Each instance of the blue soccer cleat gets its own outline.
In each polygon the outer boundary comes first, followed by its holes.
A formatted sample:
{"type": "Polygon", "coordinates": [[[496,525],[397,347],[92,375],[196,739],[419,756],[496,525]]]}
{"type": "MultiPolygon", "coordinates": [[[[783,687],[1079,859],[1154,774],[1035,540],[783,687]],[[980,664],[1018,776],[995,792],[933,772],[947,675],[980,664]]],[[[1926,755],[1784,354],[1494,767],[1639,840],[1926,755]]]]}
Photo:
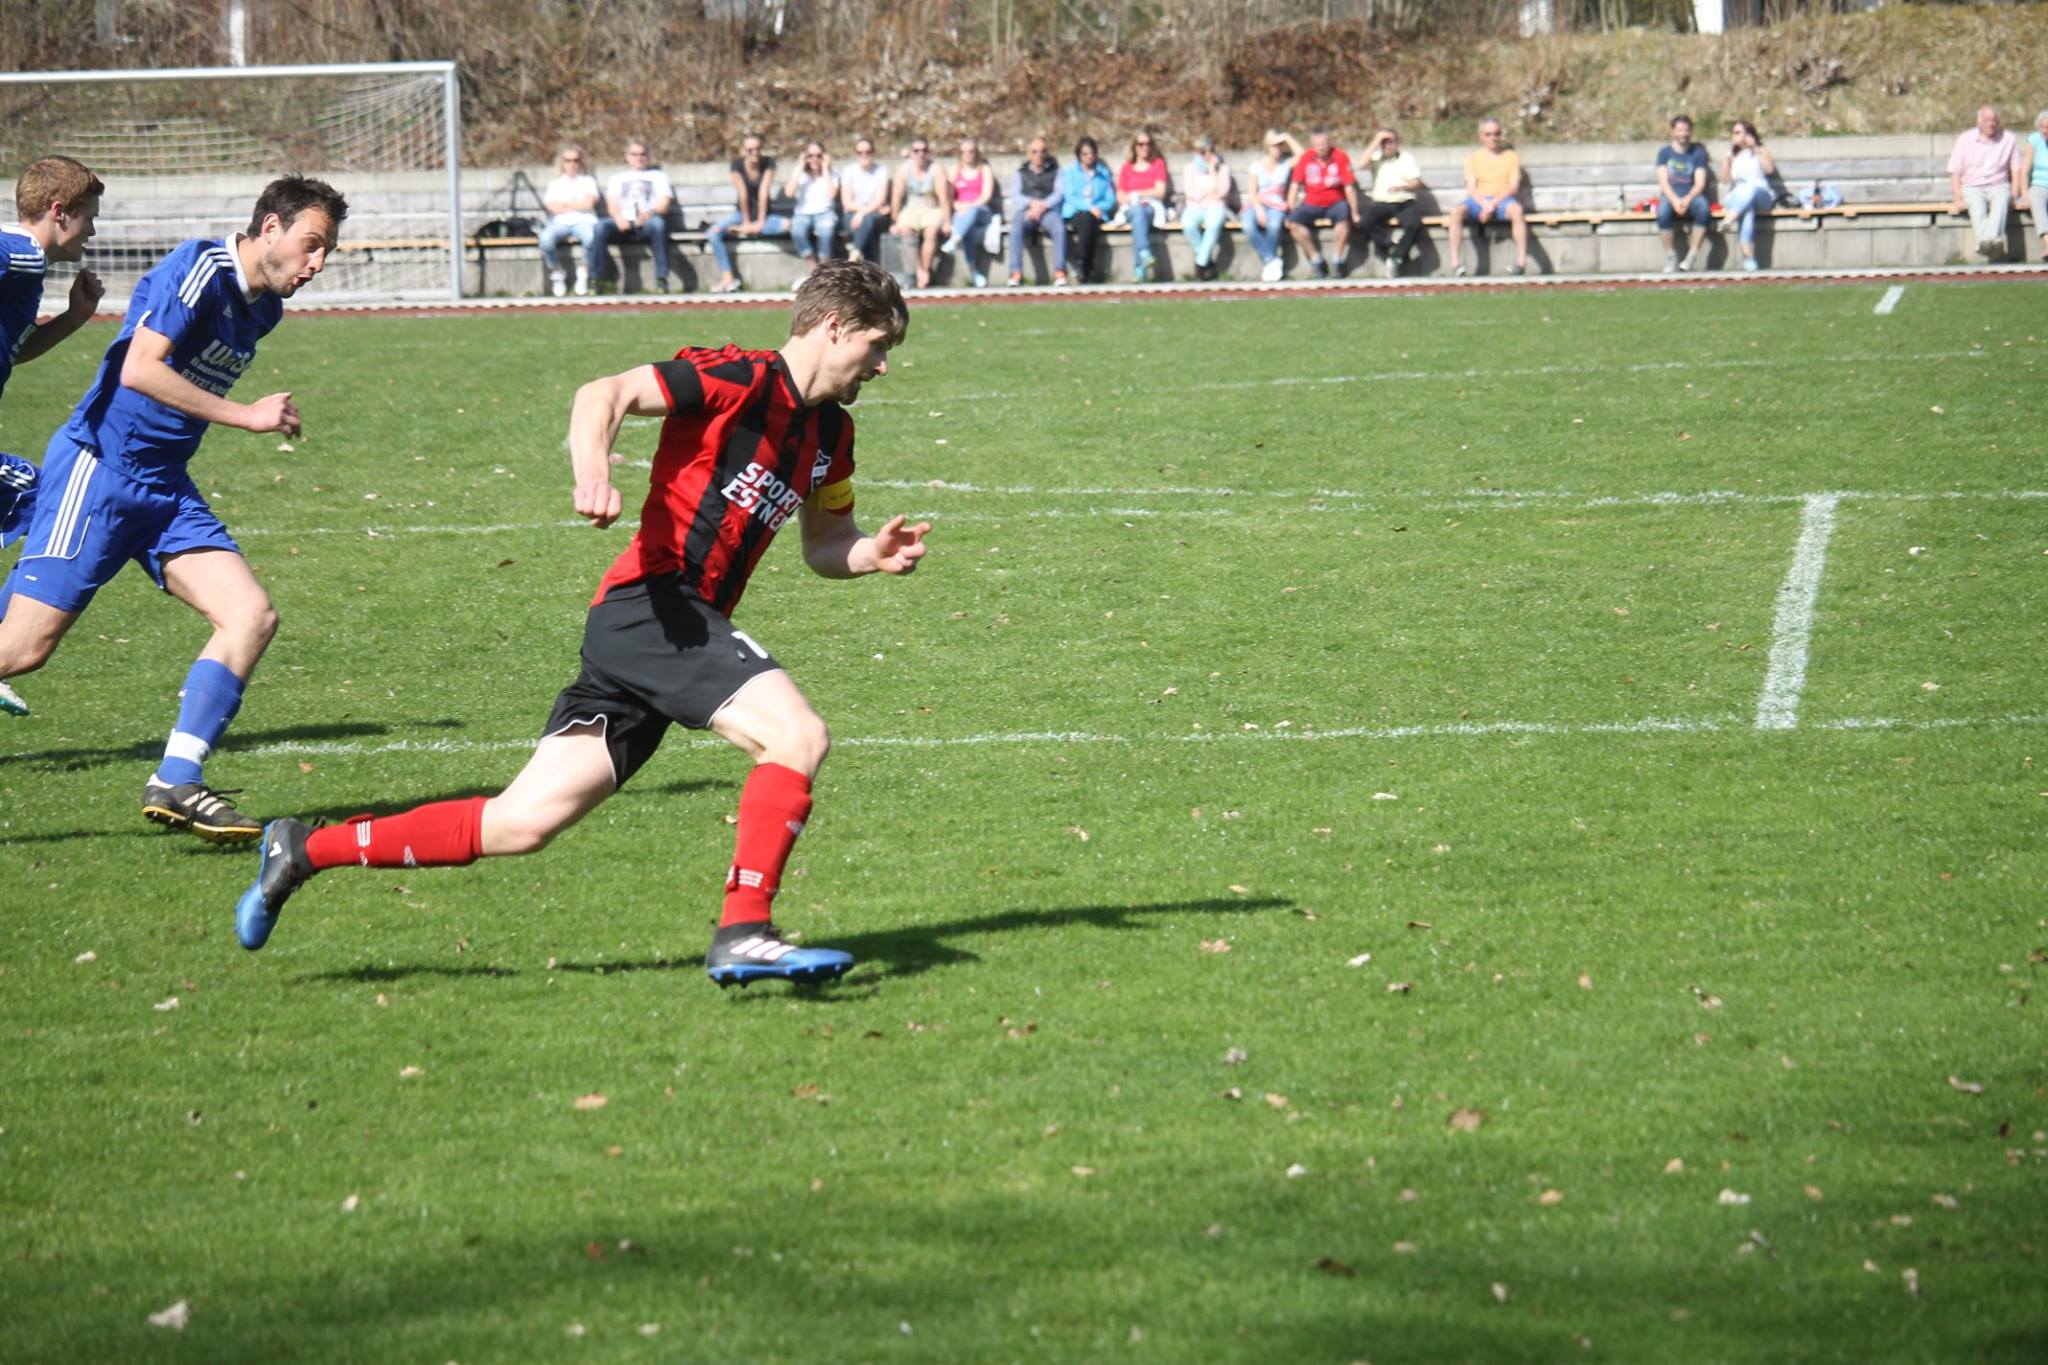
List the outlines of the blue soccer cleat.
{"type": "Polygon", "coordinates": [[[236,933],[243,948],[253,951],[262,948],[270,935],[287,898],[315,872],[304,851],[309,827],[296,819],[282,818],[270,821],[262,831],[259,868],[255,881],[240,897],[236,906],[236,933]]]}
{"type": "Polygon", "coordinates": [[[30,714],[30,706],[4,681],[0,681],[0,714],[23,716],[30,714]]]}
{"type": "Polygon", "coordinates": [[[758,979],[780,979],[806,985],[837,979],[854,965],[854,958],[844,951],[798,947],[788,942],[773,924],[757,922],[720,927],[705,958],[709,977],[722,988],[736,984],[743,987],[758,979]]]}

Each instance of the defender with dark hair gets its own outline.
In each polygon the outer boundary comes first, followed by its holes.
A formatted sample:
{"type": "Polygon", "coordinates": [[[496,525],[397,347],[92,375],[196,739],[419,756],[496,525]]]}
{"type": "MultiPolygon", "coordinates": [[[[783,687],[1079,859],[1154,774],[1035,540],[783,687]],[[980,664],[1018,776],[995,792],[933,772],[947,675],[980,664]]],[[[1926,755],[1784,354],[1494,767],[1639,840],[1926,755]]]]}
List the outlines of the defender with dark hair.
{"type": "MultiPolygon", "coordinates": [[[[0,391],[4,389],[14,366],[40,357],[77,331],[94,313],[104,289],[95,272],[81,269],[73,279],[64,313],[43,322],[37,320],[49,261],[77,262],[92,235],[104,185],[86,166],[70,157],[50,156],[31,163],[18,179],[15,195],[19,221],[15,227],[0,227],[0,391]]],[[[39,470],[31,460],[0,451],[0,548],[17,539],[32,515],[39,470]]],[[[26,714],[28,708],[4,681],[0,681],[0,714],[26,714]]]]}
{"type": "Polygon", "coordinates": [[[265,829],[256,879],[236,904],[236,933],[246,949],[263,947],[287,899],[307,878],[332,867],[455,867],[485,857],[535,852],[603,802],[651,758],[671,725],[711,730],[755,762],[739,797],[735,853],[706,969],[722,987],[768,977],[807,982],[837,978],[853,964],[846,952],[792,946],[769,917],[783,869],[812,809],[812,785],[830,745],[826,727],[795,683],[760,643],[729,621],[754,568],[778,529],[797,518],[807,566],[828,579],[913,572],[925,552],[926,525],[895,516],[869,535],[853,522],[854,426],[847,410],[866,382],[886,374],[886,354],[905,334],[909,317],[896,281],[871,262],[827,259],[797,289],[790,338],[779,351],[683,348],[671,358],[586,383],[576,394],[569,427],[575,510],[600,529],[620,518],[624,501],[610,480],[614,444],[628,415],[663,418],[639,530],[601,580],[588,614],[580,674],[558,697],[531,760],[500,795],[439,802],[325,829],[282,818],[265,829]]]}
{"type": "Polygon", "coordinates": [[[347,208],[340,196],[323,182],[288,176],[264,189],[250,233],[180,244],[138,282],[120,332],[106,352],[94,383],[47,447],[39,496],[24,550],[0,595],[0,680],[41,667],[92,598],[130,559],[208,621],[212,633],[186,676],[177,721],[141,799],[145,818],[219,843],[251,839],[262,829],[203,782],[203,763],[237,711],[246,682],[277,629],[277,614],[233,539],[200,493],[186,467],[211,423],[296,435],[301,420],[288,392],[271,393],[248,405],[226,397],[282,314],[283,302],[322,271],[347,208]]]}

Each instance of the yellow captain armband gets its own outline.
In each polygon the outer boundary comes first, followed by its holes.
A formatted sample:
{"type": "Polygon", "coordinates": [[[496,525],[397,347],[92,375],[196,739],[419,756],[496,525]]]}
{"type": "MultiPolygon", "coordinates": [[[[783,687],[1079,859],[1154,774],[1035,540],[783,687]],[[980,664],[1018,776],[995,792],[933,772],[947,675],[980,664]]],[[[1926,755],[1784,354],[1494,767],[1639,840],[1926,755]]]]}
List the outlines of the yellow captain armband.
{"type": "Polygon", "coordinates": [[[851,510],[854,503],[854,491],[851,479],[847,478],[824,486],[816,492],[819,507],[824,511],[843,514],[851,510]]]}

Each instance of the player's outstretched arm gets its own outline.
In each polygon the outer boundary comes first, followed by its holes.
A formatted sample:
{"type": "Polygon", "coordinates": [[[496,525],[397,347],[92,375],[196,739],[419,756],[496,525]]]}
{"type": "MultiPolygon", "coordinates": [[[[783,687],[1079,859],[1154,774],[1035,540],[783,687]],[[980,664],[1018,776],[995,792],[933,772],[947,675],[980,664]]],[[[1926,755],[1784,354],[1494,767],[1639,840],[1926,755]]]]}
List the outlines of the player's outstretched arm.
{"type": "Polygon", "coordinates": [[[669,397],[652,365],[641,365],[632,370],[591,381],[578,388],[572,408],[569,437],[574,482],[574,503],[577,514],[588,518],[594,527],[605,528],[618,519],[622,510],[622,497],[610,479],[610,470],[618,458],[612,450],[626,415],[665,416],[671,412],[669,397]]]}
{"type": "Polygon", "coordinates": [[[912,573],[928,548],[923,539],[931,528],[927,521],[907,526],[905,517],[896,515],[871,535],[862,532],[851,516],[825,511],[814,496],[803,504],[801,512],[804,558],[813,572],[828,578],[850,578],[878,572],[902,575],[912,573]]]}
{"type": "Polygon", "coordinates": [[[278,432],[295,436],[301,429],[300,416],[288,392],[270,394],[248,405],[212,393],[187,380],[167,363],[172,350],[171,338],[140,325],[131,337],[120,375],[120,384],[179,412],[211,423],[257,432],[278,432]]]}
{"type": "Polygon", "coordinates": [[[26,363],[49,351],[76,332],[83,324],[91,319],[104,292],[104,286],[93,271],[81,269],[73,279],[65,312],[39,324],[22,343],[15,358],[17,364],[26,363]]]}

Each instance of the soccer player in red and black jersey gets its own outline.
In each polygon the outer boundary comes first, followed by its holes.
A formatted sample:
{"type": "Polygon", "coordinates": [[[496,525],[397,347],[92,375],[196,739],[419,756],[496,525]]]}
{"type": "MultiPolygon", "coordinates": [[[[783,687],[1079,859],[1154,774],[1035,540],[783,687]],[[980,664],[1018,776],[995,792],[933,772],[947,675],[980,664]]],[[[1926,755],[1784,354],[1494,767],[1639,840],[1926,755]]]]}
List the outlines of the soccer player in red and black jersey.
{"type": "Polygon", "coordinates": [[[925,553],[928,525],[894,517],[869,535],[852,520],[853,422],[843,408],[886,369],[886,353],[904,338],[909,316],[899,288],[886,271],[864,261],[823,262],[795,295],[790,337],[780,351],[683,349],[675,358],[593,381],[578,390],[569,424],[576,511],[602,529],[621,516],[623,498],[611,481],[613,444],[628,414],[664,417],[640,529],[600,582],[587,622],[580,675],[560,694],[532,759],[505,791],[317,829],[291,819],[273,820],[264,830],[257,878],[236,905],[237,934],[246,949],[261,948],[292,891],[327,867],[463,866],[480,857],[534,852],[601,803],[652,756],[670,724],[714,731],[755,762],[739,800],[737,845],[706,969],[721,986],[769,977],[808,982],[836,978],[853,964],[846,952],[792,946],[770,921],[771,905],[787,860],[812,808],[811,786],[830,746],[826,726],[786,672],[728,618],[771,537],[794,515],[799,521],[806,564],[825,578],[911,573],[925,553]]]}

